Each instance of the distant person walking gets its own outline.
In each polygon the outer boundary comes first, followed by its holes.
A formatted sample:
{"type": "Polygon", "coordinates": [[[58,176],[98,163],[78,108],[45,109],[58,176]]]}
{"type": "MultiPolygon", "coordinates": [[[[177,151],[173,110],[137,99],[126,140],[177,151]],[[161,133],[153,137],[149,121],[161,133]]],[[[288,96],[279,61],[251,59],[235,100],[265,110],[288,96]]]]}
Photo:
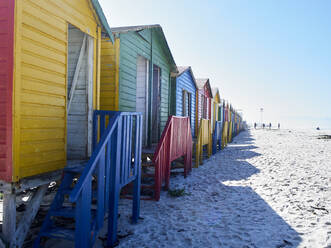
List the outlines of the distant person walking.
{"type": "Polygon", "coordinates": [[[257,124],[257,123],[254,123],[254,127],[256,130],[257,124]]]}
{"type": "Polygon", "coordinates": [[[265,124],[263,122],[262,126],[263,130],[265,128],[265,124]]]}
{"type": "Polygon", "coordinates": [[[278,129],[280,129],[280,123],[278,123],[278,129]]]}
{"type": "Polygon", "coordinates": [[[273,124],[269,123],[269,129],[271,129],[272,125],[273,124]]]}

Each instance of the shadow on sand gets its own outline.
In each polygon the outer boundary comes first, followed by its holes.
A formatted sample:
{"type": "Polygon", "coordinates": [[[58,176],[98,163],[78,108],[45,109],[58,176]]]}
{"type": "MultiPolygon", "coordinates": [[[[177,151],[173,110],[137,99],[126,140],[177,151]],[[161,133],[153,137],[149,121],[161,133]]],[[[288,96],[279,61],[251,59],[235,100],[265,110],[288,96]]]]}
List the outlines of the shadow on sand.
{"type": "Polygon", "coordinates": [[[249,186],[236,186],[240,180],[245,180],[261,171],[243,159],[247,159],[262,155],[251,150],[257,148],[253,143],[254,141],[248,130],[240,134],[234,140],[223,152],[220,167],[220,185],[214,187],[220,187],[224,188],[225,195],[219,210],[223,216],[222,220],[227,226],[220,234],[220,238],[227,241],[221,246],[228,247],[273,247],[277,248],[286,247],[297,247],[302,240],[299,234],[281,217],[272,209],[266,201],[262,198],[249,186]]]}

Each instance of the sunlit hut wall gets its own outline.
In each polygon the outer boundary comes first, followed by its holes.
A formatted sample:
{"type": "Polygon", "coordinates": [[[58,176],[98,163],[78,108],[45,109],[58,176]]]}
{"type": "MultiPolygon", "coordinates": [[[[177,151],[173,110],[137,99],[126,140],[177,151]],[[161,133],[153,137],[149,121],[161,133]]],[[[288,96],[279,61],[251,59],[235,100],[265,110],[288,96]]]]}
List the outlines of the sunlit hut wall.
{"type": "Polygon", "coordinates": [[[219,121],[219,109],[220,97],[218,88],[214,87],[213,89],[212,87],[212,93],[213,97],[212,102],[212,109],[211,107],[212,113],[212,130],[214,130],[215,126],[215,122],[218,121],[219,121]]]}
{"type": "Polygon", "coordinates": [[[231,142],[232,141],[233,127],[233,109],[231,104],[230,103],[229,112],[229,137],[228,142],[231,142]]]}
{"type": "Polygon", "coordinates": [[[178,72],[179,73],[173,74],[171,85],[171,114],[178,116],[189,116],[190,120],[192,136],[195,137],[195,127],[196,105],[196,95],[197,87],[195,78],[191,66],[177,66],[178,72]]]}
{"type": "Polygon", "coordinates": [[[153,143],[158,143],[160,136],[166,124],[170,111],[170,100],[171,96],[170,87],[170,81],[171,73],[176,73],[177,69],[173,58],[162,29],[160,25],[146,25],[142,26],[134,26],[113,28],[112,31],[115,37],[115,44],[109,43],[107,37],[103,38],[102,45],[101,72],[101,110],[135,111],[143,113],[143,146],[147,146],[153,143]]]}
{"type": "Polygon", "coordinates": [[[208,119],[210,119],[211,115],[211,104],[212,94],[209,79],[196,79],[197,85],[196,106],[197,104],[196,111],[196,133],[198,133],[199,125],[200,127],[200,122],[201,118],[208,119]]]}
{"type": "Polygon", "coordinates": [[[223,122],[222,123],[222,127],[224,123],[224,100],[222,99],[220,99],[220,102],[218,106],[219,112],[218,117],[219,121],[223,122]]]}
{"type": "Polygon", "coordinates": [[[98,88],[101,31],[111,36],[110,30],[99,4],[97,0],[64,0],[50,1],[36,0],[32,1],[26,0],[2,0],[0,4],[1,8],[0,37],[0,80],[1,95],[6,94],[0,101],[1,109],[6,109],[5,113],[0,115],[0,179],[7,181],[17,181],[22,178],[59,169],[65,167],[70,149],[72,154],[86,158],[89,152],[88,143],[88,138],[92,131],[88,125],[88,120],[94,108],[98,108],[99,96],[98,88]],[[81,99],[74,90],[71,98],[69,95],[77,61],[85,36],[85,44],[82,54],[81,72],[77,74],[77,86],[89,89],[86,101],[79,104],[86,109],[83,117],[77,104],[81,99]],[[83,141],[77,147],[70,146],[70,140],[83,141]],[[81,117],[78,129],[73,128],[79,114],[81,117]],[[72,100],[71,111],[67,112],[68,102],[72,100]],[[84,134],[79,132],[84,126],[84,134]]]}
{"type": "Polygon", "coordinates": [[[223,139],[222,143],[223,147],[227,145],[228,141],[229,129],[229,104],[224,102],[224,117],[223,130],[223,134],[222,139],[223,139]]]}

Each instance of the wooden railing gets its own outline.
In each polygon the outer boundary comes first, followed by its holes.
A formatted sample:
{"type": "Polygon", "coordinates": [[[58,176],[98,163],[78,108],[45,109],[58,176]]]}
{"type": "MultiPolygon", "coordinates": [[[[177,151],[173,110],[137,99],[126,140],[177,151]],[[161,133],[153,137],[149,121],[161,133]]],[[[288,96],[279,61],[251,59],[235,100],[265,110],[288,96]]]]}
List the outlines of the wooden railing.
{"type": "Polygon", "coordinates": [[[205,119],[201,119],[197,138],[196,147],[196,158],[195,167],[198,167],[201,163],[202,165],[203,158],[203,156],[204,146],[208,145],[207,146],[207,153],[208,157],[210,157],[212,152],[212,138],[211,125],[210,120],[205,119]]]}
{"type": "Polygon", "coordinates": [[[118,204],[121,188],[134,180],[133,204],[132,213],[132,221],[136,223],[139,217],[140,205],[140,189],[142,134],[142,115],[139,113],[117,112],[109,111],[95,111],[93,119],[93,146],[94,150],[90,159],[87,163],[77,183],[69,196],[69,201],[76,203],[75,216],[76,221],[75,238],[75,247],[92,247],[98,232],[103,225],[105,216],[108,212],[108,246],[113,246],[117,240],[117,228],[118,204]],[[91,203],[93,195],[92,182],[95,175],[97,179],[96,192],[97,207],[95,216],[92,215],[91,203]]]}
{"type": "Polygon", "coordinates": [[[170,176],[171,162],[183,156],[184,156],[184,176],[186,177],[192,168],[192,139],[190,123],[189,117],[185,117],[169,116],[166,126],[162,134],[160,141],[154,154],[153,161],[155,168],[155,175],[154,194],[155,200],[159,200],[161,188],[164,182],[166,190],[169,186],[170,176]]]}

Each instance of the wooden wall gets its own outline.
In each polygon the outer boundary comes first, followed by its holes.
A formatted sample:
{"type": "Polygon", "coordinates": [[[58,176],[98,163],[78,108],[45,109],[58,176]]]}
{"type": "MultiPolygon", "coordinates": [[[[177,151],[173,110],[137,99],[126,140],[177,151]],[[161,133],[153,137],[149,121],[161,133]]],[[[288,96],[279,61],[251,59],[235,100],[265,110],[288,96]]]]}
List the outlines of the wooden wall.
{"type": "MultiPolygon", "coordinates": [[[[68,23],[72,24],[83,32],[88,34],[94,38],[94,69],[97,63],[96,57],[97,49],[98,25],[90,3],[86,0],[18,0],[16,4],[15,31],[15,88],[14,111],[15,115],[14,122],[14,161],[13,182],[22,178],[62,168],[66,165],[66,111],[67,89],[67,37],[68,23]]],[[[94,92],[96,89],[97,76],[94,71],[94,92]]],[[[93,105],[96,107],[98,101],[96,91],[93,105]]]]}
{"type": "Polygon", "coordinates": [[[197,136],[200,124],[201,119],[203,116],[203,110],[204,94],[204,90],[202,89],[198,89],[196,92],[196,124],[195,129],[197,136]]]}
{"type": "Polygon", "coordinates": [[[119,111],[136,111],[136,92],[137,60],[139,55],[149,60],[151,59],[151,46],[149,41],[151,40],[151,30],[147,30],[143,33],[147,39],[146,41],[143,36],[142,36],[136,32],[120,33],[120,49],[119,72],[119,111]]]}
{"type": "MultiPolygon", "coordinates": [[[[160,132],[162,133],[167,121],[170,111],[169,101],[170,87],[170,70],[171,66],[165,54],[163,45],[158,34],[152,29],[148,29],[138,32],[129,32],[120,34],[120,48],[119,71],[119,111],[136,111],[136,86],[137,64],[137,59],[139,55],[150,61],[149,69],[153,68],[151,64],[154,64],[161,68],[161,92],[160,115],[160,132]]],[[[152,74],[150,70],[150,78],[152,74]]]]}
{"type": "Polygon", "coordinates": [[[101,46],[101,77],[100,81],[101,85],[100,96],[100,106],[101,110],[118,110],[118,105],[119,85],[118,87],[119,79],[118,81],[119,73],[119,67],[120,45],[120,41],[117,37],[114,44],[107,38],[104,39],[102,39],[101,46]]]}
{"type": "Polygon", "coordinates": [[[176,78],[176,95],[175,99],[176,103],[176,110],[175,115],[180,116],[182,116],[183,112],[183,108],[182,91],[185,90],[190,93],[191,93],[191,117],[190,115],[191,123],[191,127],[192,135],[195,136],[195,126],[196,106],[196,87],[194,81],[190,72],[190,70],[186,70],[188,71],[183,72],[180,76],[176,78]]]}
{"type": "Polygon", "coordinates": [[[0,180],[10,181],[12,172],[11,163],[12,165],[12,98],[13,76],[13,57],[14,49],[13,51],[14,39],[14,9],[15,11],[14,1],[0,1],[0,180]]]}

